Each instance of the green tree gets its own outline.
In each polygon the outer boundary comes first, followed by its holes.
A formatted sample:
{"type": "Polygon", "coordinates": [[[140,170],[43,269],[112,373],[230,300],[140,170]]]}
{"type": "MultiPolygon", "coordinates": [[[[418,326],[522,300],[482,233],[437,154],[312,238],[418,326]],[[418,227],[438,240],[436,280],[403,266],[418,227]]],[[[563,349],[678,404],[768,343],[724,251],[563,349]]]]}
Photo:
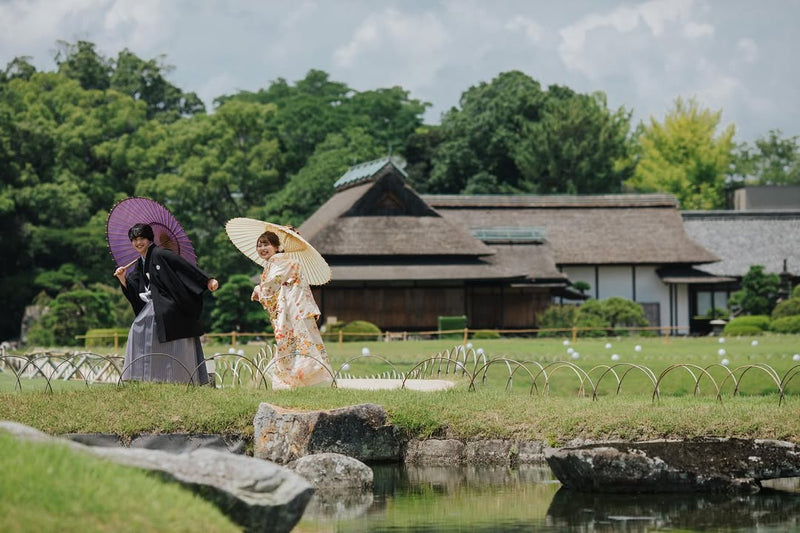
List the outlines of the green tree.
{"type": "Polygon", "coordinates": [[[144,60],[126,49],[118,53],[110,79],[110,87],[137,100],[145,102],[147,106],[147,117],[168,121],[176,120],[182,116],[188,116],[205,113],[205,106],[194,92],[185,93],[180,89],[168,81],[165,76],[174,69],[163,63],[163,56],[156,59],[144,60]]]}
{"type": "Polygon", "coordinates": [[[725,181],[732,160],[734,127],[732,125],[717,133],[721,117],[721,111],[714,112],[701,108],[695,99],[685,101],[678,97],[673,109],[668,112],[662,125],[651,117],[649,125],[639,127],[637,162],[633,177],[626,181],[626,186],[633,192],[660,192],[672,194],[678,199],[683,209],[715,209],[724,208],[726,204],[725,181]]]}
{"type": "Polygon", "coordinates": [[[752,265],[742,280],[742,289],[734,293],[729,300],[728,305],[735,316],[740,311],[745,314],[752,315],[769,315],[772,311],[776,304],[780,287],[780,279],[778,275],[773,273],[765,273],[763,265],[752,265]]]}
{"type": "Polygon", "coordinates": [[[798,136],[782,137],[781,130],[771,130],[766,137],[761,137],[754,142],[754,148],[745,143],[739,147],[734,155],[732,176],[745,185],[791,185],[800,184],[800,147],[798,143],[798,136]]]}
{"type": "Polygon", "coordinates": [[[305,167],[287,183],[285,187],[269,199],[260,216],[265,219],[276,221],[281,224],[289,224],[298,226],[335,193],[333,184],[353,163],[367,161],[379,157],[383,151],[373,138],[360,128],[352,128],[339,133],[329,135],[325,141],[319,145],[305,167]]]}
{"type": "Polygon", "coordinates": [[[629,327],[648,326],[649,323],[645,316],[644,311],[641,305],[633,301],[618,297],[611,297],[602,301],[602,312],[611,327],[629,327]]]}
{"type": "Polygon", "coordinates": [[[74,338],[78,335],[83,335],[88,329],[110,327],[114,325],[111,298],[107,293],[91,291],[84,288],[80,288],[60,293],[50,304],[48,311],[42,316],[39,326],[52,334],[53,340],[57,345],[68,346],[81,345],[84,341],[74,338]]]}
{"type": "Polygon", "coordinates": [[[112,69],[111,62],[96,51],[94,43],[80,40],[75,44],[64,41],[58,41],[59,48],[55,57],[59,72],[79,82],[82,88],[87,90],[94,89],[103,90],[109,88],[112,69]]]}
{"type": "Polygon", "coordinates": [[[590,95],[578,94],[568,88],[554,85],[543,91],[539,83],[521,72],[514,71],[501,74],[490,83],[482,83],[469,89],[461,96],[460,109],[452,109],[443,117],[441,129],[444,140],[437,146],[427,190],[431,193],[591,193],[619,191],[621,182],[631,175],[633,165],[629,153],[630,113],[621,108],[613,112],[607,108],[605,96],[601,93],[590,95]]]}
{"type": "Polygon", "coordinates": [[[259,303],[251,300],[251,295],[255,284],[248,275],[234,274],[227,279],[214,294],[216,304],[211,312],[212,324],[212,330],[216,332],[242,332],[257,333],[266,331],[269,325],[269,316],[259,303]]]}

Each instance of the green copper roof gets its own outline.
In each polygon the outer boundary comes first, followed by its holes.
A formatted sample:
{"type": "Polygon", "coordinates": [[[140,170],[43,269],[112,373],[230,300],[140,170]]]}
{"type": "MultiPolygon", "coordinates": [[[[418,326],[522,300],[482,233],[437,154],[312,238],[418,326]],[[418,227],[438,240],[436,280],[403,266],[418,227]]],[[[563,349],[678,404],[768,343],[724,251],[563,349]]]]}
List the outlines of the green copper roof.
{"type": "Polygon", "coordinates": [[[349,168],[347,172],[338,179],[334,184],[335,189],[347,187],[369,180],[386,166],[391,164],[404,178],[408,177],[404,170],[397,165],[391,156],[359,164],[349,168]]]}
{"type": "Polygon", "coordinates": [[[541,227],[525,227],[497,226],[495,227],[471,228],[470,231],[473,236],[486,243],[511,242],[509,243],[534,242],[543,242],[545,239],[545,228],[541,227]]]}

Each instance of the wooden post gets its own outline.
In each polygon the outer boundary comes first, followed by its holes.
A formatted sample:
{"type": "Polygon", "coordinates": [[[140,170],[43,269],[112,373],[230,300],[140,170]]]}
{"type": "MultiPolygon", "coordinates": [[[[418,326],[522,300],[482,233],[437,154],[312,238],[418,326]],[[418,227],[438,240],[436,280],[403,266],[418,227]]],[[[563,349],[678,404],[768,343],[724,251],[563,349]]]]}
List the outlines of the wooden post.
{"type": "Polygon", "coordinates": [[[577,339],[578,329],[576,326],[573,326],[572,329],[572,343],[575,343],[577,339]]]}
{"type": "Polygon", "coordinates": [[[340,329],[338,333],[338,341],[339,347],[342,347],[343,345],[343,330],[340,329]]]}
{"type": "Polygon", "coordinates": [[[236,348],[236,331],[232,331],[231,333],[231,337],[232,347],[235,348],[236,348]]]}
{"type": "Polygon", "coordinates": [[[465,346],[468,342],[468,332],[469,332],[468,328],[465,327],[464,330],[463,345],[465,346]]]}
{"type": "Polygon", "coordinates": [[[114,348],[115,352],[118,352],[119,344],[118,333],[115,329],[114,334],[114,348]]]}

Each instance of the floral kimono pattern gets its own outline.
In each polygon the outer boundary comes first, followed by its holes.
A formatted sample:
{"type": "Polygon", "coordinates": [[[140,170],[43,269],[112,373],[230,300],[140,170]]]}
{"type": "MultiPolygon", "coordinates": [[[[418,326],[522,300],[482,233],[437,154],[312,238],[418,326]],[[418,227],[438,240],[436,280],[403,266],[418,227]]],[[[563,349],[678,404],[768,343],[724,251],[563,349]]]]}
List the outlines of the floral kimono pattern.
{"type": "Polygon", "coordinates": [[[269,314],[274,331],[277,350],[274,364],[271,368],[271,376],[274,389],[282,389],[313,385],[332,381],[332,375],[326,350],[316,322],[320,314],[309,285],[304,280],[300,264],[284,253],[277,253],[269,259],[261,275],[259,302],[269,314]]]}

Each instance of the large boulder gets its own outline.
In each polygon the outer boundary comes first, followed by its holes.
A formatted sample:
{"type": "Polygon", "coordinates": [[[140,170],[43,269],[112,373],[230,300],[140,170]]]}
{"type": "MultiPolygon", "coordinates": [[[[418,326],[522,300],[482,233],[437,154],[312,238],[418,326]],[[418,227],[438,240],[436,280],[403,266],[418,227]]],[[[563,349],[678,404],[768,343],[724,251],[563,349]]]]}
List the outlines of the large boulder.
{"type": "Polygon", "coordinates": [[[254,456],[281,464],[286,464],[306,455],[325,452],[342,454],[363,461],[400,461],[400,443],[397,427],[388,424],[386,412],[380,405],[365,404],[324,411],[293,411],[262,402],[254,419],[254,456]]]}
{"type": "Polygon", "coordinates": [[[315,487],[314,495],[309,503],[304,516],[338,520],[351,519],[366,513],[373,501],[373,494],[372,490],[374,479],[373,471],[370,467],[354,458],[334,453],[321,453],[304,456],[286,466],[304,478],[315,487]]]}
{"type": "Polygon", "coordinates": [[[795,444],[783,441],[727,438],[699,438],[687,440],[658,440],[642,442],[614,442],[556,449],[545,449],[545,458],[552,471],[566,488],[586,492],[681,492],[685,491],[706,492],[759,492],[761,480],[800,476],[800,450],[795,444]]]}
{"type": "Polygon", "coordinates": [[[117,463],[150,471],[167,480],[177,482],[215,504],[234,521],[251,531],[290,532],[301,518],[314,490],[306,480],[287,469],[273,463],[209,448],[200,448],[184,453],[171,453],[159,450],[112,447],[92,447],[69,440],[52,437],[35,429],[13,422],[0,422],[0,429],[8,432],[18,438],[35,441],[65,443],[77,452],[91,454],[117,463]]]}

